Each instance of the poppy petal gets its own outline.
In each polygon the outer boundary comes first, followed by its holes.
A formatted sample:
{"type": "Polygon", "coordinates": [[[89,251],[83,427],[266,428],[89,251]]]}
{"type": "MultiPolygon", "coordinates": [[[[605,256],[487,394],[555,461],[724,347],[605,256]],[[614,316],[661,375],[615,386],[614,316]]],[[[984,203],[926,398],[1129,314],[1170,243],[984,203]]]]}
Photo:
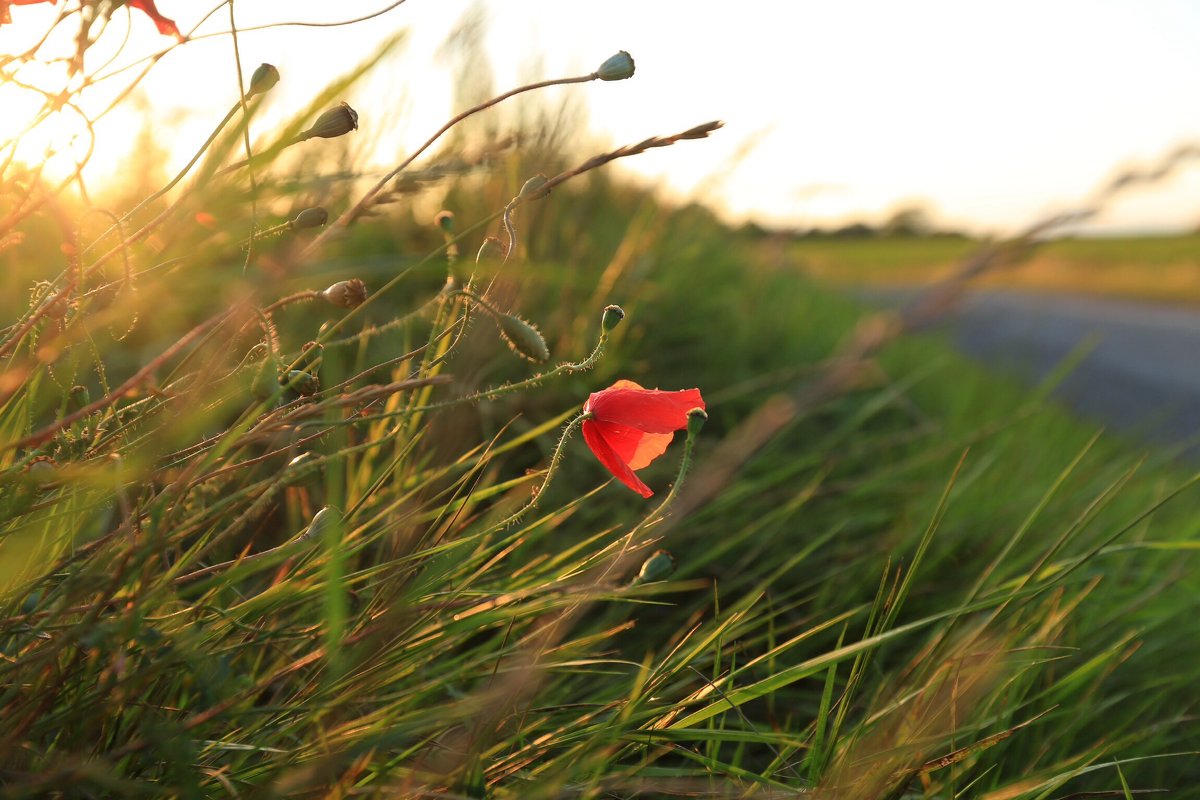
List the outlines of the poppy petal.
{"type": "Polygon", "coordinates": [[[628,426],[647,433],[668,433],[685,428],[688,423],[687,413],[695,408],[705,409],[705,405],[699,390],[666,391],[613,387],[589,397],[588,408],[598,421],[628,426]]]}
{"type": "Polygon", "coordinates": [[[583,422],[582,431],[585,441],[589,448],[601,463],[605,467],[621,482],[644,497],[650,497],[653,493],[651,489],[635,475],[633,471],[617,454],[603,436],[601,427],[590,419],[583,422]]]}
{"type": "Polygon", "coordinates": [[[9,8],[10,5],[29,5],[46,2],[56,2],[56,0],[0,0],[0,25],[12,22],[11,15],[9,8]]]}
{"type": "Polygon", "coordinates": [[[634,471],[644,468],[665,451],[674,437],[674,433],[649,433],[627,426],[601,421],[597,421],[605,440],[621,460],[627,464],[634,471]]]}
{"type": "Polygon", "coordinates": [[[181,33],[174,21],[163,16],[156,8],[155,0],[128,0],[128,6],[142,11],[152,19],[160,34],[173,36],[182,41],[185,37],[181,33]]]}
{"type": "Polygon", "coordinates": [[[627,461],[630,468],[635,471],[644,468],[664,453],[674,438],[674,433],[648,433],[643,435],[637,449],[627,461]]]}

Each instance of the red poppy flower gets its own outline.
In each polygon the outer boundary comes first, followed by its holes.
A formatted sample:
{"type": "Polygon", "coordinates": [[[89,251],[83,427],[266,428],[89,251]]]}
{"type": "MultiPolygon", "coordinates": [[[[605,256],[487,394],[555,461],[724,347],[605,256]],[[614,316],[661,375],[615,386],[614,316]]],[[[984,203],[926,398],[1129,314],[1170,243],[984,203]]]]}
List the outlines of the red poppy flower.
{"type": "Polygon", "coordinates": [[[631,381],[621,380],[604,390],[591,394],[584,408],[584,413],[591,416],[582,423],[582,432],[587,445],[600,461],[617,479],[644,497],[649,497],[654,493],[634,474],[665,452],[676,431],[688,427],[688,411],[698,408],[705,409],[705,404],[698,389],[675,391],[648,390],[631,381]]]}
{"type": "MultiPolygon", "coordinates": [[[[128,0],[127,5],[131,8],[140,10],[148,16],[154,23],[160,34],[173,36],[181,41],[185,39],[174,21],[165,17],[157,10],[155,0],[128,0]]],[[[0,25],[11,21],[8,6],[13,5],[29,5],[46,2],[57,2],[57,0],[0,0],[0,25]]]]}

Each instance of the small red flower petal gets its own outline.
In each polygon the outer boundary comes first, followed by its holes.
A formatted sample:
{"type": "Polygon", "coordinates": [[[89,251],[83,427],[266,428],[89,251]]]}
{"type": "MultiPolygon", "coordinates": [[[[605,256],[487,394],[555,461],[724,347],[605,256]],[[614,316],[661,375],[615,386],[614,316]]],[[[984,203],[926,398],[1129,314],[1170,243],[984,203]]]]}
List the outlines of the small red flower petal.
{"type": "Polygon", "coordinates": [[[621,460],[627,464],[634,471],[644,468],[665,451],[674,437],[673,433],[654,434],[645,432],[626,426],[604,421],[596,421],[606,441],[621,460]]]}
{"type": "Polygon", "coordinates": [[[640,480],[626,462],[621,459],[604,437],[602,427],[593,420],[589,419],[583,422],[582,431],[585,442],[600,462],[619,480],[631,489],[647,498],[653,495],[652,491],[644,482],[640,480]]]}
{"type": "Polygon", "coordinates": [[[585,411],[591,412],[596,420],[627,426],[648,433],[668,433],[685,428],[688,422],[687,413],[695,408],[705,409],[705,405],[699,390],[665,391],[617,386],[590,395],[585,411]]]}
{"type": "Polygon", "coordinates": [[[127,6],[140,10],[152,19],[160,34],[173,36],[181,41],[185,39],[174,21],[165,17],[157,10],[155,0],[128,0],[127,6]]]}
{"type": "Polygon", "coordinates": [[[29,5],[47,2],[56,2],[56,0],[0,0],[0,25],[12,22],[9,10],[9,5],[29,5]]]}

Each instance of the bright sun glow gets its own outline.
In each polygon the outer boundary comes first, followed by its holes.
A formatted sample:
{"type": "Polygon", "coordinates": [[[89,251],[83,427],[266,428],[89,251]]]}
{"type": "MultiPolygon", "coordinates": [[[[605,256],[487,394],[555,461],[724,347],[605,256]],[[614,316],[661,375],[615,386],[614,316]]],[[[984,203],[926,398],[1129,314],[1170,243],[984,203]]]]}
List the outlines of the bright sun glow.
{"type": "MultiPolygon", "coordinates": [[[[480,8],[487,19],[489,74],[498,91],[524,80],[588,71],[618,48],[632,51],[639,71],[632,81],[545,94],[552,107],[564,102],[603,141],[620,144],[722,118],[727,128],[704,147],[661,153],[621,165],[679,197],[699,197],[726,211],[730,218],[809,226],[880,217],[909,202],[924,204],[944,223],[979,230],[1011,229],[1046,211],[1072,205],[1123,164],[1149,163],[1177,144],[1200,136],[1200,106],[1187,100],[1200,92],[1200,12],[1194,4],[1171,0],[1132,8],[1107,0],[1069,0],[1053,5],[1017,0],[998,11],[944,0],[818,4],[747,0],[736,14],[715,0],[607,0],[602,14],[559,0],[409,2],[366,24],[333,28],[289,27],[245,32],[239,37],[244,72],[265,61],[278,65],[283,79],[252,128],[259,133],[310,102],[317,89],[350,70],[385,38],[404,28],[411,32],[403,52],[344,96],[363,116],[359,137],[379,166],[394,163],[452,114],[450,68],[438,50],[460,18],[480,8]]],[[[98,185],[114,175],[149,117],[171,168],[183,165],[236,96],[237,82],[225,13],[204,20],[196,39],[160,61],[130,96],[141,100],[151,116],[123,107],[102,119],[85,179],[98,185]]],[[[1195,196],[1200,170],[1123,203],[1101,222],[1113,228],[1192,227],[1200,218],[1195,196]]],[[[47,175],[69,175],[91,142],[80,115],[63,108],[22,137],[16,157],[37,163],[54,151],[47,175]]],[[[331,4],[325,0],[240,0],[235,7],[240,28],[300,19],[329,22],[377,9],[384,1],[331,4]]],[[[87,56],[93,67],[118,54],[114,68],[170,46],[145,16],[119,15],[87,56]]],[[[0,86],[0,143],[20,133],[44,104],[39,93],[0,86]]],[[[14,24],[0,27],[0,53],[21,51],[16,31],[44,31],[55,17],[51,5],[14,8],[14,24]]],[[[188,30],[212,8],[189,0],[159,0],[159,7],[188,30]]],[[[134,70],[88,89],[86,114],[100,113],[134,70]]],[[[26,65],[17,75],[37,87],[56,84],[26,65]]],[[[66,31],[59,50],[69,56],[74,43],[66,31]]]]}

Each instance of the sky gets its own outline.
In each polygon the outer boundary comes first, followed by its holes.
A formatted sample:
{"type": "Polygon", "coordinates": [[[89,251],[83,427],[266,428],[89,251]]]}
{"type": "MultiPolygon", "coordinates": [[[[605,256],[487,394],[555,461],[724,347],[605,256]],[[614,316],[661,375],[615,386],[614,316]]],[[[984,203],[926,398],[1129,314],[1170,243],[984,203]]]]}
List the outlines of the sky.
{"type": "MultiPolygon", "coordinates": [[[[1082,201],[1120,167],[1150,163],[1181,142],[1200,141],[1200,6],[1195,0],[966,2],[956,0],[806,2],[747,0],[734,4],[701,0],[411,0],[366,23],[336,28],[284,27],[242,33],[239,39],[245,73],[264,61],[277,65],[283,77],[258,124],[269,128],[399,30],[408,31],[402,50],[344,98],[358,110],[378,164],[396,163],[454,112],[449,65],[438,54],[445,37],[466,14],[478,11],[487,21],[486,45],[498,90],[530,80],[587,73],[618,49],[628,50],[638,63],[634,79],[553,90],[547,97],[584,113],[598,146],[620,145],[720,118],[727,126],[707,141],[689,142],[626,160],[619,166],[679,199],[703,199],[732,220],[805,227],[881,220],[897,208],[919,203],[941,224],[981,232],[1004,232],[1082,201]]],[[[220,10],[198,28],[196,39],[164,56],[138,88],[142,113],[133,104],[97,124],[98,147],[87,177],[102,182],[130,148],[144,112],[150,115],[174,164],[183,164],[238,94],[227,7],[214,0],[157,0],[160,11],[189,31],[211,8],[220,10]]],[[[1097,232],[1190,229],[1200,225],[1200,162],[1164,183],[1128,194],[1088,228],[1097,232]]],[[[238,27],[288,21],[339,21],[387,7],[393,0],[235,0],[238,27]]],[[[114,68],[170,44],[138,13],[127,22],[123,14],[89,55],[98,66],[131,26],[129,42],[114,68]]],[[[31,31],[42,32],[56,10],[42,5],[13,8],[14,24],[0,29],[0,53],[17,51],[31,31]]],[[[0,141],[21,115],[22,101],[11,87],[0,87],[0,141]]],[[[134,74],[127,70],[91,89],[96,107],[134,74]]]]}

